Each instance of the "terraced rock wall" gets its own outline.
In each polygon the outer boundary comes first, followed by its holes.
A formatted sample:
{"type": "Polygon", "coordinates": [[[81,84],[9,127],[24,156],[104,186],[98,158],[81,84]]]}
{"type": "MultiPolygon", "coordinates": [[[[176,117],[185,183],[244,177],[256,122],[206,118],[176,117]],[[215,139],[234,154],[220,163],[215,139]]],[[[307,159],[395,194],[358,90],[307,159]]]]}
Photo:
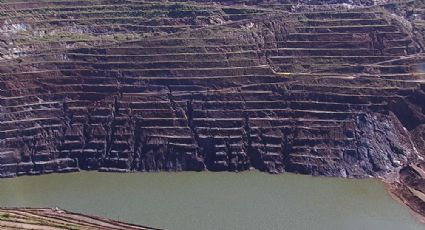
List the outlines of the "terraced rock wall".
{"type": "Polygon", "coordinates": [[[241,171],[253,168],[274,173],[287,171],[307,174],[349,177],[372,177],[394,178],[400,168],[423,159],[425,148],[425,98],[423,40],[418,35],[417,20],[407,16],[423,9],[420,1],[379,5],[368,1],[360,1],[347,5],[345,1],[230,1],[144,1],[82,0],[77,3],[73,1],[1,1],[0,6],[0,121],[0,177],[84,170],[119,171],[174,171],[186,170],[241,171]],[[413,12],[394,12],[391,4],[416,4],[413,12]]]}

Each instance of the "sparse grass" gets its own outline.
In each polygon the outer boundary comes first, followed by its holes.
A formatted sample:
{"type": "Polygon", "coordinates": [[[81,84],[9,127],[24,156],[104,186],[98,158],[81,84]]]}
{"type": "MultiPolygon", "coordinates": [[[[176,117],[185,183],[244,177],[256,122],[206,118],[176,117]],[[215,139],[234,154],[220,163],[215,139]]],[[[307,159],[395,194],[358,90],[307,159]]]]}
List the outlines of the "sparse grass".
{"type": "Polygon", "coordinates": [[[59,32],[61,33],[49,34],[43,35],[38,37],[34,36],[24,35],[20,34],[22,35],[16,40],[17,45],[31,44],[38,43],[55,42],[76,41],[90,41],[98,39],[94,36],[89,34],[78,33],[64,32],[59,32]]]}
{"type": "Polygon", "coordinates": [[[9,213],[4,213],[0,215],[0,219],[3,220],[7,220],[11,218],[9,217],[11,217],[9,213]]]}

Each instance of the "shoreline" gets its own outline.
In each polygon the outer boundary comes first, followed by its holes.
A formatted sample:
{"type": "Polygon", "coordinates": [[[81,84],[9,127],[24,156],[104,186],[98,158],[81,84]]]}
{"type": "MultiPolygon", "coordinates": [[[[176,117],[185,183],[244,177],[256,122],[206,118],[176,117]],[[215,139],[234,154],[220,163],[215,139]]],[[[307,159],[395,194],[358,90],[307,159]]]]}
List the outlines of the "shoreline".
{"type": "Polygon", "coordinates": [[[393,200],[402,205],[408,208],[409,213],[411,214],[413,218],[421,224],[425,225],[425,216],[422,215],[411,207],[409,204],[409,202],[399,196],[396,191],[393,184],[382,181],[384,184],[388,193],[393,200]]]}
{"type": "Polygon", "coordinates": [[[425,180],[423,176],[425,175],[424,166],[423,164],[412,164],[403,168],[398,172],[398,176],[397,181],[389,182],[385,182],[387,189],[391,195],[393,199],[399,202],[408,207],[410,212],[421,224],[425,224],[425,198],[424,187],[425,180]]]}

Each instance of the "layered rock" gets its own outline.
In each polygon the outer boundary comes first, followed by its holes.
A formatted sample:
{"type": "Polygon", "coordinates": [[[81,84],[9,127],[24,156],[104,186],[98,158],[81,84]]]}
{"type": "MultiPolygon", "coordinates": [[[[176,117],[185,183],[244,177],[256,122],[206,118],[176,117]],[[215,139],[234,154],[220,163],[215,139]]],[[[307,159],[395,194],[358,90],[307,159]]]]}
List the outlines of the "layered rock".
{"type": "Polygon", "coordinates": [[[27,229],[36,230],[43,230],[47,229],[51,230],[72,229],[79,229],[96,230],[105,229],[128,230],[159,230],[159,229],[124,223],[118,221],[75,213],[70,212],[58,209],[59,208],[49,209],[14,208],[8,208],[6,209],[0,208],[0,225],[1,229],[8,230],[20,229],[23,230],[27,229]]]}
{"type": "Polygon", "coordinates": [[[404,167],[422,162],[425,149],[425,73],[424,44],[421,27],[424,5],[420,1],[375,3],[371,1],[200,1],[147,1],[143,2],[102,0],[98,1],[83,0],[77,6],[75,2],[59,1],[23,2],[6,1],[1,3],[0,110],[0,177],[9,177],[18,175],[85,170],[118,171],[174,171],[186,170],[241,171],[253,168],[274,173],[289,171],[307,174],[348,177],[379,177],[389,181],[396,181],[398,171],[404,167]]]}

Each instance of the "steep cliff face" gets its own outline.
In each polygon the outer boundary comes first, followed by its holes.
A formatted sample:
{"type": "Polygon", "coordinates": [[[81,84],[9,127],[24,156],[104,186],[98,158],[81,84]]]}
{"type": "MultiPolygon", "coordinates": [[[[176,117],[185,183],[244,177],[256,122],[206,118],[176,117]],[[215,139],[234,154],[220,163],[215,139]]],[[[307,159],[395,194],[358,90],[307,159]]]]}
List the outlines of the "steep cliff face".
{"type": "Polygon", "coordinates": [[[75,171],[82,169],[108,171],[176,171],[185,170],[242,171],[252,168],[275,173],[287,171],[307,174],[349,177],[380,177],[390,180],[402,168],[414,162],[421,162],[425,153],[425,100],[423,40],[417,33],[418,16],[411,16],[424,5],[416,2],[415,8],[401,4],[407,10],[394,12],[393,2],[381,5],[368,1],[195,1],[141,2],[101,0],[97,1],[83,1],[78,5],[67,1],[25,2],[3,1],[0,5],[1,26],[0,49],[0,177],[30,174],[75,171]]]}

